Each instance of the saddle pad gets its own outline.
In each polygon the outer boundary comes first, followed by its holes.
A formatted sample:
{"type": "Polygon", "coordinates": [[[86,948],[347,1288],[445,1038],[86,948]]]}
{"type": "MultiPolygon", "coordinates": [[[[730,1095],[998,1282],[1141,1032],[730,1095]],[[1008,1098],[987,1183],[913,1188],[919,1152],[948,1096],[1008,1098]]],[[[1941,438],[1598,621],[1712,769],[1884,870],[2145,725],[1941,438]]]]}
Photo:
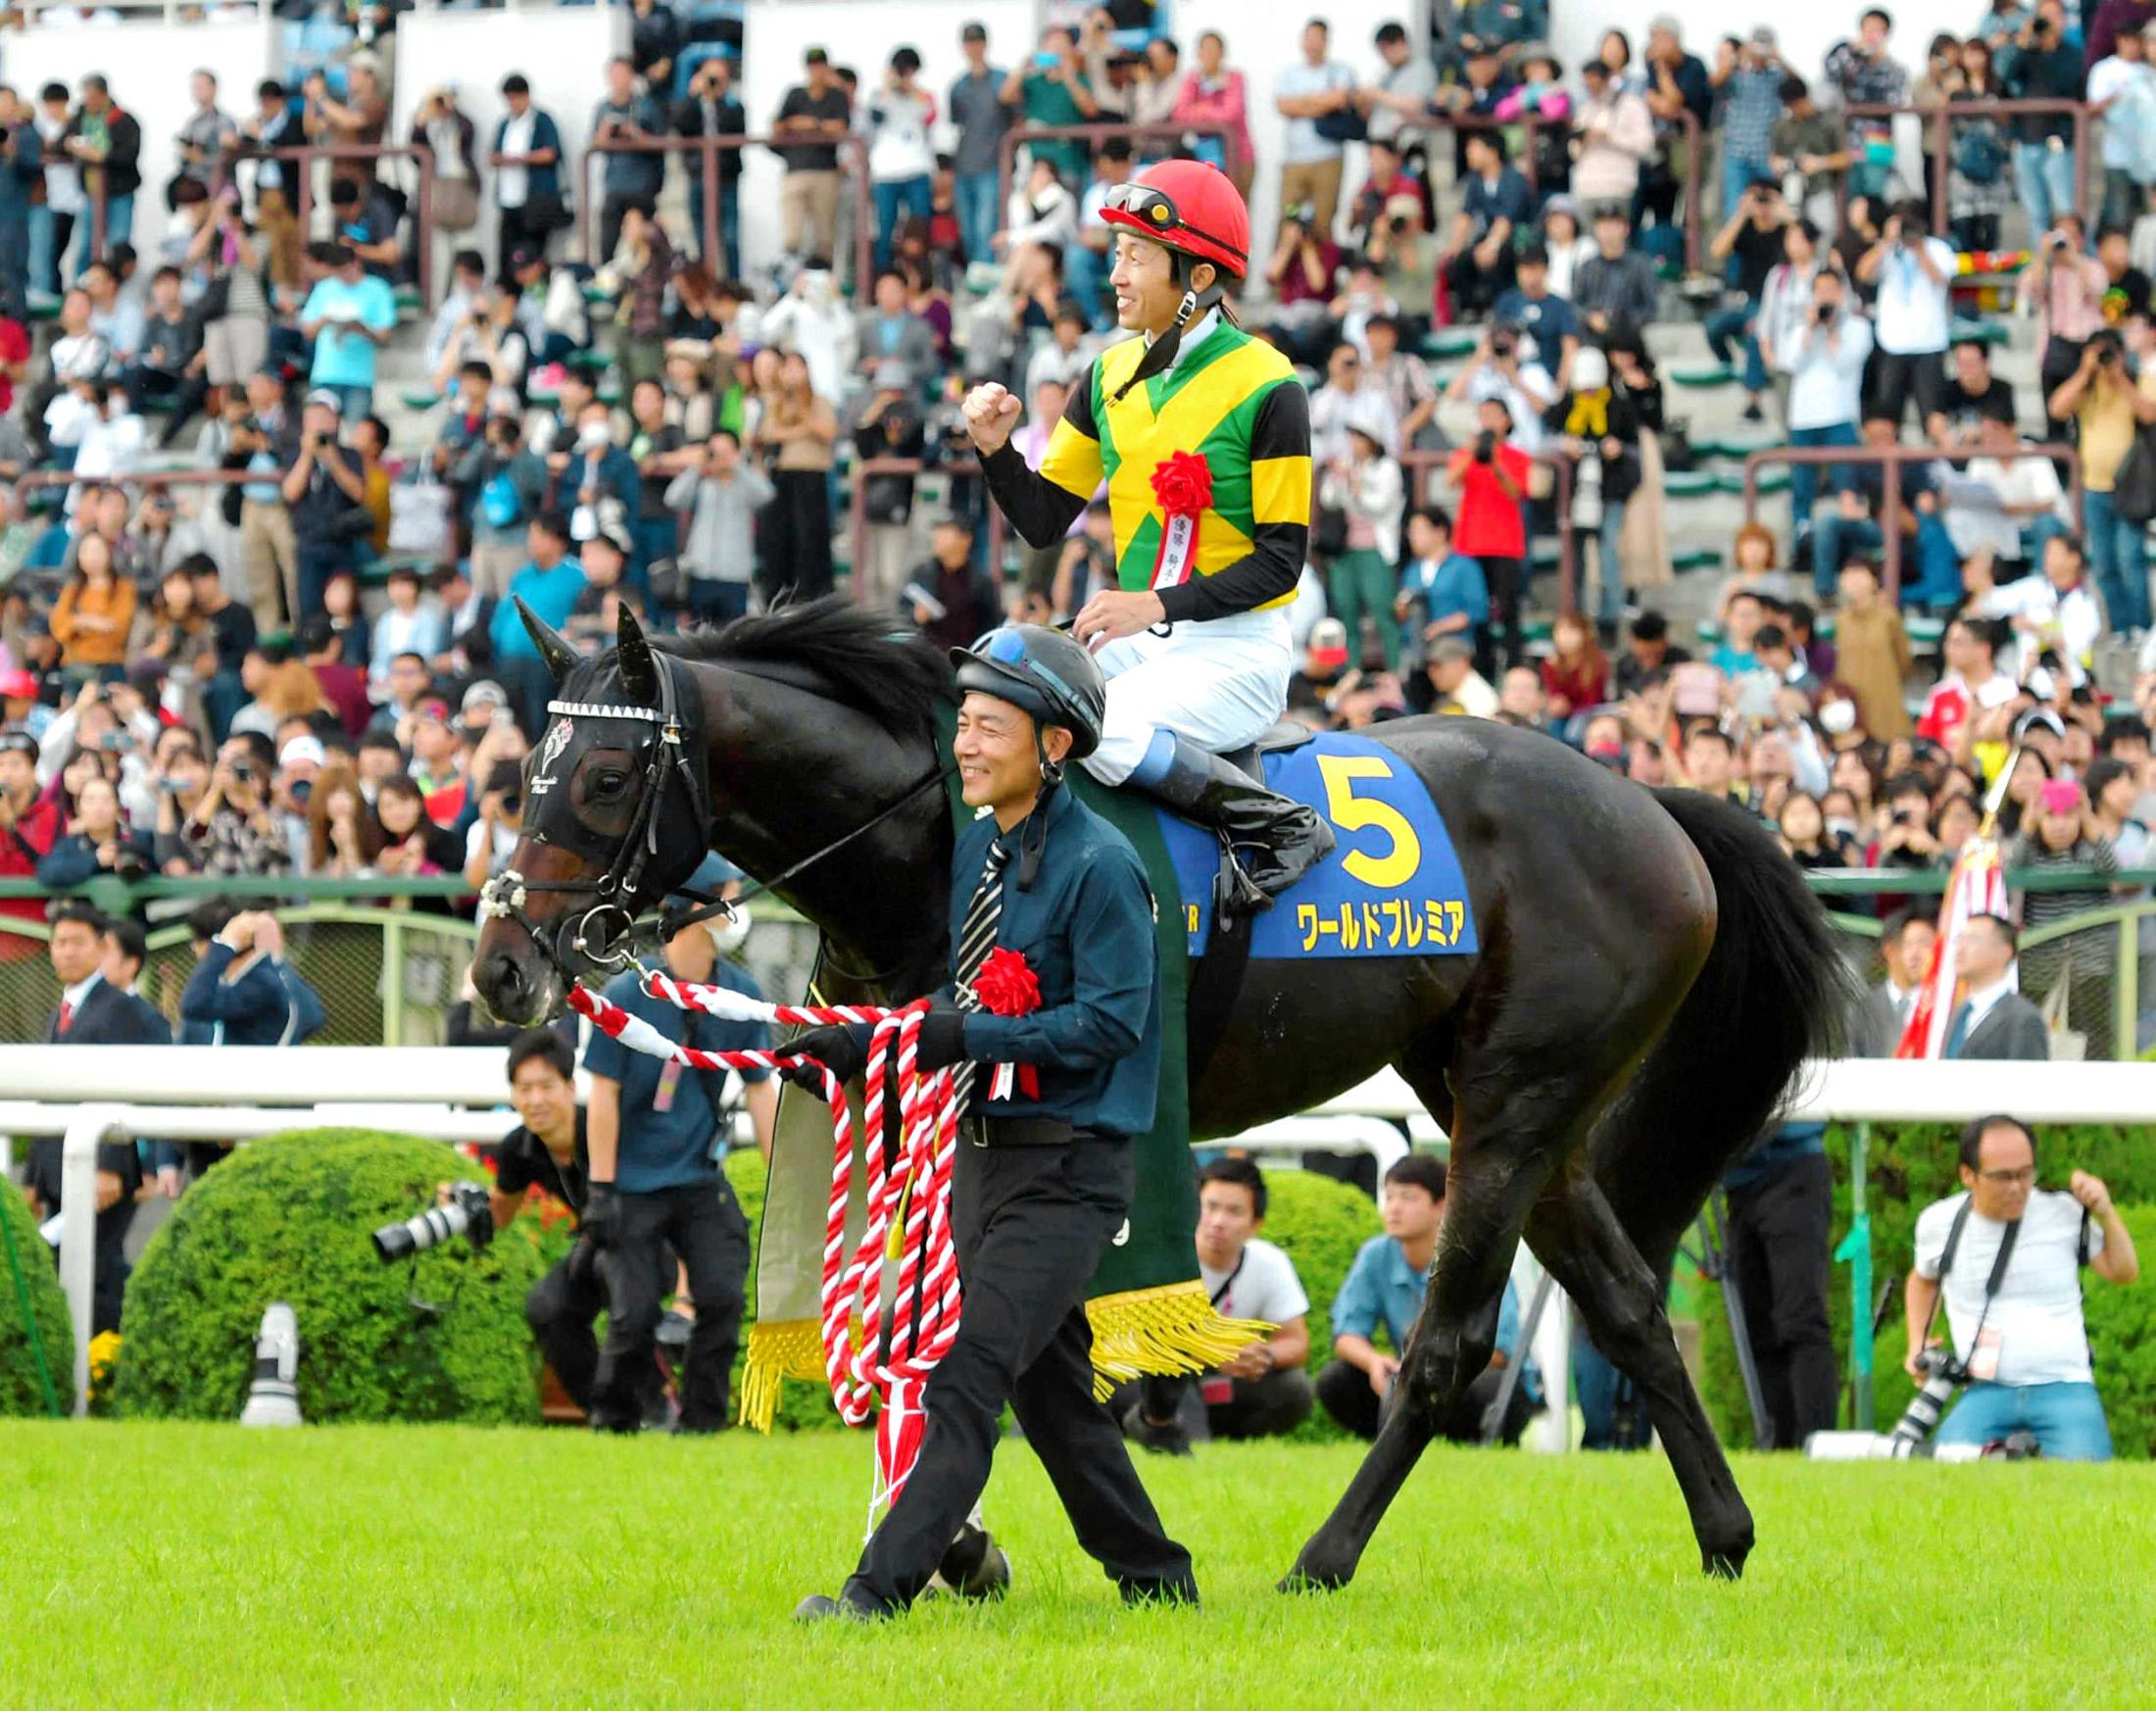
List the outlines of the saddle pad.
{"type": "MultiPolygon", "coordinates": [[[[1429,792],[1401,756],[1362,736],[1327,732],[1298,748],[1263,757],[1269,788],[1313,807],[1332,824],[1338,843],[1327,859],[1253,919],[1250,955],[1281,960],[1470,954],[1479,949],[1465,882],[1451,840],[1429,792]]],[[[1221,846],[1213,834],[1159,809],[1160,830],[1179,883],[1189,955],[1201,956],[1210,933],[1221,846]]]]}

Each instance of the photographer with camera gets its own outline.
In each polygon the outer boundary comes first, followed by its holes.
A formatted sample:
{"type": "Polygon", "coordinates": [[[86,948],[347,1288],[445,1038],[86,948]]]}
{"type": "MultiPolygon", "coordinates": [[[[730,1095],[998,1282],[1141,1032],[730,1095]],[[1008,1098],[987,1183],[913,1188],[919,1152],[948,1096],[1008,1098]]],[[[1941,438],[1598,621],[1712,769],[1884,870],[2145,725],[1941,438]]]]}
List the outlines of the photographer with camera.
{"type": "MultiPolygon", "coordinates": [[[[515,1220],[530,1189],[538,1187],[581,1218],[586,1205],[589,1173],[587,1117],[575,1095],[573,1048],[558,1028],[523,1031],[509,1048],[507,1062],[512,1103],[521,1121],[492,1151],[495,1169],[489,1199],[492,1229],[498,1234],[515,1220]]],[[[525,1316],[546,1360],[570,1398],[589,1412],[600,1354],[593,1323],[608,1304],[592,1242],[580,1232],[569,1253],[538,1281],[525,1299],[525,1316]]]]}
{"type": "Polygon", "coordinates": [[[291,851],[270,808],[269,787],[276,763],[270,743],[254,732],[235,733],[220,747],[209,785],[179,832],[189,856],[201,871],[212,875],[256,877],[286,873],[291,867],[291,851]]]}
{"type": "Polygon", "coordinates": [[[1961,1133],[1959,1174],[1966,1193],[1933,1204],[1920,1214],[1904,1302],[1910,1342],[1904,1368],[1923,1385],[1936,1375],[1969,1388],[1936,1431],[1938,1444],[1986,1444],[2016,1433],[2031,1433],[2045,1457],[2105,1461],[2113,1449],[2092,1376],[2079,1275],[2084,1264],[2113,1284],[2132,1284],[2139,1273],[2134,1247],[2102,1181],[2075,1169],[2066,1193],[2035,1189],[2035,1138],[2017,1118],[2001,1114],[1976,1119],[1961,1133]],[[1942,1295],[1952,1337],[1951,1351],[1931,1330],[1942,1295]]]}
{"type": "Polygon", "coordinates": [[[1912,202],[1901,205],[1886,220],[1876,243],[1859,258],[1855,270],[1856,283],[1876,290],[1875,335],[1879,356],[1873,374],[1872,414],[1899,425],[1910,399],[1915,399],[1919,422],[1928,421],[1943,403],[1945,383],[1943,364],[1951,326],[1950,288],[1959,265],[1952,247],[1929,233],[1924,205],[1912,202]]]}

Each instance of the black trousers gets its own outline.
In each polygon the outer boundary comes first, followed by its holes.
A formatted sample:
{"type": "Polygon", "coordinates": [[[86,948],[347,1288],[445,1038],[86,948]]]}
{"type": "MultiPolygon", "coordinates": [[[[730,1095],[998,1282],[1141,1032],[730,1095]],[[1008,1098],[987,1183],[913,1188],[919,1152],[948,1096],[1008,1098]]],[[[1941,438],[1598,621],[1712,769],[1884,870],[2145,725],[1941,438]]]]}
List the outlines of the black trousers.
{"type": "Polygon", "coordinates": [[[581,1240],[572,1252],[548,1272],[531,1290],[525,1301],[525,1316],[546,1360],[569,1396],[589,1414],[600,1357],[594,1323],[608,1303],[595,1256],[581,1240]]]}
{"type": "MultiPolygon", "coordinates": [[[[546,255],[551,234],[545,222],[534,216],[527,206],[523,208],[498,208],[498,273],[506,276],[510,269],[510,259],[517,249],[528,247],[541,258],[546,255]]],[[[592,266],[599,267],[612,258],[608,255],[596,259],[592,266]]]]}
{"type": "Polygon", "coordinates": [[[731,1370],[739,1345],[751,1253],[747,1221],[723,1177],[716,1182],[620,1196],[621,1227],[617,1242],[601,1258],[610,1320],[593,1386],[591,1414],[594,1427],[630,1432],[640,1428],[656,1363],[656,1337],[663,1300],[674,1281],[668,1246],[684,1267],[697,1310],[681,1380],[681,1429],[715,1432],[727,1423],[731,1370]]]}
{"type": "Polygon", "coordinates": [[[1064,1146],[996,1149],[960,1145],[954,1185],[953,1226],[964,1295],[960,1331],[924,1388],[925,1426],[918,1459],[898,1500],[869,1540],[847,1589],[853,1600],[903,1610],[925,1587],[988,1483],[1002,1407],[1007,1402],[1057,1492],[1079,1541],[1128,1598],[1198,1595],[1189,1554],[1166,1537],[1108,1410],[1094,1397],[1085,1290],[1102,1252],[1125,1220],[1133,1197],[1134,1166],[1128,1142],[1084,1136],[1064,1146]]]}
{"type": "Polygon", "coordinates": [[[810,470],[772,470],[770,477],[775,495],[763,510],[762,577],[767,598],[791,588],[797,600],[812,599],[833,592],[834,574],[827,472],[810,470]]]}
{"type": "MultiPolygon", "coordinates": [[[[1370,1388],[1367,1373],[1337,1357],[1320,1370],[1315,1386],[1317,1399],[1339,1425],[1366,1440],[1375,1440],[1385,1413],[1391,1408],[1397,1393],[1395,1385],[1382,1399],[1370,1388]]],[[[1504,1370],[1492,1366],[1476,1378],[1456,1400],[1439,1435],[1454,1443],[1475,1444],[1482,1442],[1485,1418],[1497,1399],[1504,1370]]],[[[1523,1387],[1515,1387],[1499,1439],[1505,1445],[1515,1445],[1533,1411],[1523,1387]]]]}
{"type": "Polygon", "coordinates": [[[1828,1159],[1816,1154],[1801,1157],[1756,1184],[1728,1193],[1727,1264],[1740,1292],[1743,1320],[1757,1369],[1768,1420],[1767,1448],[1800,1449],[1810,1433],[1836,1427],[1839,1394],[1839,1375],[1830,1326],[1832,1178],[1828,1159]]]}
{"type": "Polygon", "coordinates": [[[1486,578],[1492,621],[1478,633],[1476,669],[1493,681],[1498,672],[1521,662],[1524,652],[1521,635],[1523,585],[1529,572],[1527,564],[1520,560],[1487,556],[1481,561],[1486,578]]]}

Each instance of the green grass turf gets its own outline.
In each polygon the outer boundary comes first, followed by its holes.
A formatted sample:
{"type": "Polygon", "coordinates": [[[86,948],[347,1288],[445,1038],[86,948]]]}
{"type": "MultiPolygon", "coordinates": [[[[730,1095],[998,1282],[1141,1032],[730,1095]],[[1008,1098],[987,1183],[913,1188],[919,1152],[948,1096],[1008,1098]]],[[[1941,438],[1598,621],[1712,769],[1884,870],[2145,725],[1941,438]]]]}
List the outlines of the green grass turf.
{"type": "Polygon", "coordinates": [[[0,1522],[12,1611],[0,1630],[0,1703],[9,1706],[520,1706],[1062,1708],[1665,1706],[2147,1705],[2146,1643],[2156,1621],[2155,1468],[1739,1462],[1762,1541],[1740,1586],[1702,1580],[1664,1460],[1433,1451],[1406,1488],[1352,1588],[1330,1597],[1280,1598],[1270,1588],[1355,1463],[1348,1446],[1221,1446],[1142,1470],[1172,1530],[1195,1550],[1206,1609],[1127,1613],[1071,1540],[1036,1462],[1006,1443],[987,1513],[1015,1562],[1017,1589],[1000,1607],[930,1605],[878,1630],[796,1629],[787,1616],[804,1591],[837,1589],[861,1526],[869,1463],[863,1436],[612,1441],[578,1433],[403,1428],[244,1433],[235,1428],[0,1425],[0,1522]]]}

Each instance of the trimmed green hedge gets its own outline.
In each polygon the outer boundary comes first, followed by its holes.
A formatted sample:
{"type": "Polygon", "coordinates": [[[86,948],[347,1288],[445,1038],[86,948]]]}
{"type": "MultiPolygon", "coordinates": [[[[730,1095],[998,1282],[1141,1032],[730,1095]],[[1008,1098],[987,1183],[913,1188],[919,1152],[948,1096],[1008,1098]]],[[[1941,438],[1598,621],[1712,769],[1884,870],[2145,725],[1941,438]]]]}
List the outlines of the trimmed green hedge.
{"type": "MultiPolygon", "coordinates": [[[[1265,1172],[1269,1203],[1262,1235],[1290,1255],[1310,1305],[1307,1321],[1310,1347],[1306,1368],[1312,1380],[1331,1355],[1330,1308],[1360,1246],[1384,1227],[1376,1203],[1358,1189],[1311,1171],[1282,1170],[1265,1172]]],[[[1320,1406],[1293,1435],[1296,1440],[1323,1441],[1346,1437],[1320,1406]]]]}
{"type": "MultiPolygon", "coordinates": [[[[1900,1365],[1907,1340],[1900,1305],[1918,1213],[1935,1201],[1959,1192],[1956,1126],[1875,1124],[1870,1133],[1867,1198],[1872,1226],[1874,1292],[1887,1291],[1888,1304],[1875,1349],[1875,1424],[1887,1430],[1906,1406],[1914,1388],[1900,1365]]],[[[2156,1280],[2118,1290],[2089,1274],[2084,1279],[2088,1325],[2115,1445],[2122,1456],[2156,1457],[2156,1344],[2145,1334],[2156,1330],[2156,1280]]],[[[2156,1250],[2156,1128],[2103,1125],[2052,1125],[2039,1128],[2037,1165],[2042,1186],[2063,1187],[2072,1169],[2085,1169],[2103,1180],[2123,1209],[2146,1266],[2156,1250]]],[[[1753,1435],[1720,1289],[1702,1282],[1698,1294],[1704,1400],[1726,1444],[1749,1447],[1753,1435]]],[[[1826,1146],[1835,1176],[1834,1244],[1838,1245],[1849,1225],[1848,1126],[1830,1127],[1826,1146]]],[[[1852,1321],[1848,1266],[1836,1264],[1829,1295],[1837,1359],[1846,1374],[1852,1321]]],[[[1844,1385],[1843,1425],[1850,1423],[1844,1385]]]]}
{"type": "Polygon", "coordinates": [[[0,1246],[0,1416],[46,1416],[49,1395],[34,1359],[28,1328],[34,1324],[52,1397],[64,1415],[73,1407],[74,1340],[64,1295],[59,1285],[51,1247],[42,1239],[27,1198],[11,1184],[0,1182],[0,1221],[5,1223],[5,1243],[12,1246],[13,1264],[9,1264],[9,1246],[0,1246]]]}
{"type": "Polygon", "coordinates": [[[310,1422],[456,1420],[483,1424],[537,1423],[539,1357],[523,1318],[523,1298],[541,1271],[529,1244],[502,1240],[476,1255],[463,1240],[445,1243],[409,1263],[383,1265],[369,1241],[371,1231],[431,1204],[438,1182],[477,1173],[437,1142],[368,1131],[322,1130],[271,1138],[238,1149],[191,1190],[150,1243],[129,1286],[116,1396],[119,1413],[132,1417],[236,1420],[248,1393],[261,1315],[273,1299],[293,1305],[300,1339],[298,1385],[302,1413],[310,1422]]]}

